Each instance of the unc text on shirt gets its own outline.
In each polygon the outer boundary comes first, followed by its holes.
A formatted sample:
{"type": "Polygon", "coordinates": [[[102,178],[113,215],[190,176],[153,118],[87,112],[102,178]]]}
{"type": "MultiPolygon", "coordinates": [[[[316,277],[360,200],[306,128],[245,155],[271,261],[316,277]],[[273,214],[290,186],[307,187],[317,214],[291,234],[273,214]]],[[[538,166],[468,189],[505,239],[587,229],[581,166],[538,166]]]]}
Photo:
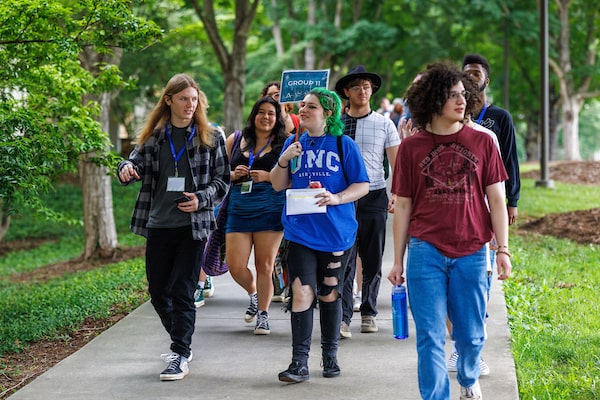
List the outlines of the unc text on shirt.
{"type": "MultiPolygon", "coordinates": [[[[298,165],[304,164],[308,169],[317,168],[325,168],[332,172],[336,172],[340,170],[340,161],[339,156],[336,152],[323,150],[315,152],[314,150],[303,151],[299,157],[299,161],[298,165]]],[[[318,171],[310,171],[314,175],[318,171]]]]}

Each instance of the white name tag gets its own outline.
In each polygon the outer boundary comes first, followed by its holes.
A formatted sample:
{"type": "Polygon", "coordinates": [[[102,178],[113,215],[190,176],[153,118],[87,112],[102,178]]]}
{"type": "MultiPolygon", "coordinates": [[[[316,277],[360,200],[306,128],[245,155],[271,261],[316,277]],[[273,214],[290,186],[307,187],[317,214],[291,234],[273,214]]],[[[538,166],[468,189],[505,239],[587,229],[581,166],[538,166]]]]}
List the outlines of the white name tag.
{"type": "Polygon", "coordinates": [[[166,191],[181,192],[185,191],[185,178],[183,177],[170,177],[168,178],[167,187],[166,191]]]}

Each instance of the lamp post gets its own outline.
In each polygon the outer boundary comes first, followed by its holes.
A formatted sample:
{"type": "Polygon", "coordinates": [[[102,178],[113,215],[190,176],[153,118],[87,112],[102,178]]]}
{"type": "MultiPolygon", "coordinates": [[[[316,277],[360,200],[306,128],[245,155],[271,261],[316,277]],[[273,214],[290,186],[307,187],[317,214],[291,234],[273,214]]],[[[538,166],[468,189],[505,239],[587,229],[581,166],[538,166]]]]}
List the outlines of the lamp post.
{"type": "Polygon", "coordinates": [[[541,104],[540,111],[541,121],[540,125],[541,131],[541,158],[540,162],[541,172],[541,179],[536,182],[536,187],[554,188],[554,183],[549,178],[549,169],[548,165],[549,155],[549,86],[548,49],[548,0],[540,0],[540,64],[541,68],[540,91],[540,96],[541,104]]]}

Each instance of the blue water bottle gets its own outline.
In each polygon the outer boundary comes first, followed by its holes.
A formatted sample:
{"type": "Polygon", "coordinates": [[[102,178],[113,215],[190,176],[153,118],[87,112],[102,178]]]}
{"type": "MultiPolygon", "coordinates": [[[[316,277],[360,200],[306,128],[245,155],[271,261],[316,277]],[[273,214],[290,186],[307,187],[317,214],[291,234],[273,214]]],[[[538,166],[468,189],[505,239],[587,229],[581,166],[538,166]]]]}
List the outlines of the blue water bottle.
{"type": "Polygon", "coordinates": [[[406,288],[402,285],[397,285],[392,287],[392,312],[393,334],[395,339],[404,339],[408,338],[408,320],[407,299],[406,288]]]}

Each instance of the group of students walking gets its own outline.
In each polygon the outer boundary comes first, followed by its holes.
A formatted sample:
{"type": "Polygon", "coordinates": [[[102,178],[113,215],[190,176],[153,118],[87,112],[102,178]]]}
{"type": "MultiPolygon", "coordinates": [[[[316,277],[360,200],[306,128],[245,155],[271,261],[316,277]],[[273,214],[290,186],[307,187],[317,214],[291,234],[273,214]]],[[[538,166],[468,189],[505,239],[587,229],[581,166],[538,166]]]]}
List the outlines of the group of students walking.
{"type": "Polygon", "coordinates": [[[194,293],[200,272],[200,262],[207,236],[215,226],[214,210],[227,194],[226,257],[232,277],[250,296],[244,320],[255,323],[255,335],[270,334],[268,309],[273,295],[272,271],[282,239],[286,242],[286,260],[292,342],[291,364],[277,376],[280,381],[295,383],[309,380],[308,358],[311,346],[314,309],[319,308],[323,377],[336,377],[342,372],[337,359],[339,337],[349,337],[353,305],[353,287],[357,256],[362,260],[361,333],[377,332],[377,299],[382,276],[382,261],[388,212],[394,214],[394,264],[387,278],[394,285],[406,282],[417,334],[419,388],[423,399],[449,399],[449,380],[444,351],[447,316],[450,322],[457,353],[457,378],[461,388],[461,399],[482,399],[478,381],[492,263],[489,242],[497,243],[495,258],[498,278],[507,279],[511,271],[508,237],[509,217],[505,197],[506,166],[491,135],[469,127],[468,117],[475,114],[481,95],[470,96],[463,82],[474,83],[467,75],[448,63],[429,64],[407,91],[406,101],[416,129],[401,143],[395,123],[370,109],[371,96],[381,87],[381,77],[357,65],[338,81],[333,90],[313,88],[300,104],[297,118],[278,102],[279,84],[268,83],[253,107],[243,130],[225,137],[206,120],[206,97],[189,75],[179,74],[170,79],[148,120],[130,157],[119,164],[117,175],[122,184],[142,181],[131,224],[133,232],[146,236],[146,268],[151,301],[171,339],[171,352],[163,355],[168,365],[160,374],[160,380],[180,380],[188,374],[195,320],[194,293]],[[392,166],[392,194],[388,197],[383,158],[392,166]],[[247,267],[252,250],[255,258],[255,274],[247,267]],[[349,104],[342,117],[342,98],[349,104]]]}

